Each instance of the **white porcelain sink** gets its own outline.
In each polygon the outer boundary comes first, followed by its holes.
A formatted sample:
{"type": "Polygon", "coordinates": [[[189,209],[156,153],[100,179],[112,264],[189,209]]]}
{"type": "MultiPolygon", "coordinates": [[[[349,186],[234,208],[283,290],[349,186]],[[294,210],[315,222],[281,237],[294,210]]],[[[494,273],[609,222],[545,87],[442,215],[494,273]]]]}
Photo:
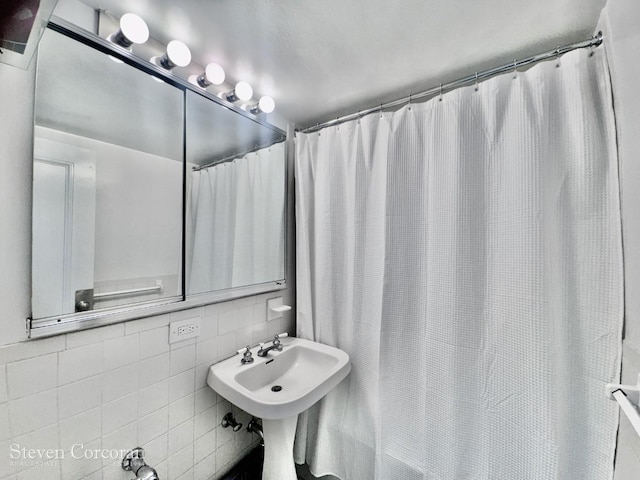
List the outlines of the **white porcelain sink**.
{"type": "Polygon", "coordinates": [[[257,357],[258,347],[252,349],[254,361],[245,365],[241,363],[242,355],[237,355],[210,367],[207,382],[211,388],[235,405],[254,416],[262,418],[265,451],[262,480],[297,480],[293,458],[293,445],[298,416],[328,393],[349,374],[351,367],[348,354],[339,349],[315,342],[296,338],[283,338],[283,351],[272,350],[264,357],[257,357]]]}
{"type": "Polygon", "coordinates": [[[351,367],[348,354],[339,349],[308,340],[295,338],[282,338],[283,350],[279,352],[272,349],[265,357],[257,357],[258,346],[252,350],[254,362],[249,364],[241,364],[242,355],[237,355],[210,367],[207,382],[210,387],[229,401],[252,415],[265,419],[279,419],[297,415],[307,409],[323,397],[348,375],[351,367]]]}

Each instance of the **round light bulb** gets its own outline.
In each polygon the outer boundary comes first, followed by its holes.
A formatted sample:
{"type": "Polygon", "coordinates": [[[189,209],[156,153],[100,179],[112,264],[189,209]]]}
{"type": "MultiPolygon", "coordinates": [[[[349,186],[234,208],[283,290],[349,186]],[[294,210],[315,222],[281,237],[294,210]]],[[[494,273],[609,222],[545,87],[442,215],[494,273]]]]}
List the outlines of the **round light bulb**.
{"type": "Polygon", "coordinates": [[[170,61],[177,66],[184,67],[188,65],[191,61],[191,53],[187,45],[182,42],[177,40],[172,40],[167,46],[167,55],[170,61]]]}
{"type": "Polygon", "coordinates": [[[211,63],[206,66],[205,71],[206,80],[215,85],[220,85],[224,82],[225,78],[225,73],[223,68],[219,64],[211,63]]]}
{"type": "Polygon", "coordinates": [[[265,113],[270,113],[274,111],[275,107],[275,103],[272,97],[268,96],[262,96],[258,103],[259,110],[265,113]]]}
{"type": "Polygon", "coordinates": [[[236,96],[242,101],[246,101],[252,98],[253,94],[253,90],[249,83],[241,81],[236,84],[234,91],[236,96]]]}
{"type": "Polygon", "coordinates": [[[120,29],[123,35],[131,42],[135,44],[143,44],[149,39],[149,30],[145,21],[137,15],[133,13],[125,13],[120,20],[120,29]]]}

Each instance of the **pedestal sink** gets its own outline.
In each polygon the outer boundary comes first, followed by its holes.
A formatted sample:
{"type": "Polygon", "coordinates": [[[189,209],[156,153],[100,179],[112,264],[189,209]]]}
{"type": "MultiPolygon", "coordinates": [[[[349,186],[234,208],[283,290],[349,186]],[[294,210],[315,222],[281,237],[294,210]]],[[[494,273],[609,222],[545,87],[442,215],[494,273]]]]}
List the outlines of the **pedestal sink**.
{"type": "Polygon", "coordinates": [[[263,480],[297,480],[293,458],[293,445],[298,415],[322,398],[347,376],[351,368],[348,355],[339,349],[304,339],[286,338],[282,340],[283,350],[279,352],[272,349],[265,357],[257,357],[258,346],[252,350],[254,362],[242,365],[240,355],[225,360],[210,367],[207,380],[208,385],[219,394],[251,415],[262,418],[265,449],[263,480]]]}

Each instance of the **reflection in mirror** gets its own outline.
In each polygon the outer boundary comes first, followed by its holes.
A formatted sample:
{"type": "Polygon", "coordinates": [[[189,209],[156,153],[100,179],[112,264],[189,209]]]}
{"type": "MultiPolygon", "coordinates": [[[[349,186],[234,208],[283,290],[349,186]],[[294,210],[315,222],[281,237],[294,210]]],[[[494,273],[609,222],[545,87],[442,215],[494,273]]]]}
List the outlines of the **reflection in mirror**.
{"type": "Polygon", "coordinates": [[[187,97],[187,165],[192,172],[189,180],[188,201],[188,227],[187,294],[196,294],[283,280],[284,276],[285,192],[285,150],[281,134],[256,123],[189,91],[187,97]]]}
{"type": "Polygon", "coordinates": [[[181,262],[182,254],[183,142],[183,110],[184,92],[77,41],[48,29],[42,38],[38,60],[34,170],[33,241],[33,284],[32,305],[34,319],[179,296],[182,292],[181,262]]]}

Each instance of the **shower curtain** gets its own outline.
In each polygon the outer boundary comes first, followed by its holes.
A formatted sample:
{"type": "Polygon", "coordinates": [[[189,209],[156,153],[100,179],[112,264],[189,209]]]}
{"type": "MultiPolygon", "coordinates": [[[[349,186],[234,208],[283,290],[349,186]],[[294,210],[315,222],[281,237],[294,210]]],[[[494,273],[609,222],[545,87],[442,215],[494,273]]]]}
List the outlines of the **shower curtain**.
{"type": "Polygon", "coordinates": [[[296,142],[297,288],[297,335],[339,347],[350,354],[352,373],[333,391],[299,419],[295,461],[308,463],[314,475],[332,474],[343,480],[611,480],[618,415],[616,405],[605,397],[605,384],[619,379],[622,318],[622,261],[614,116],[604,49],[569,52],[556,62],[541,63],[524,72],[500,76],[391,113],[376,114],[314,133],[297,135],[296,142]]]}
{"type": "Polygon", "coordinates": [[[229,162],[222,163],[192,173],[190,184],[189,226],[190,234],[188,292],[193,294],[267,282],[277,278],[284,278],[284,208],[285,168],[284,143],[278,143],[229,162]],[[279,242],[270,241],[277,238],[279,242]]]}

